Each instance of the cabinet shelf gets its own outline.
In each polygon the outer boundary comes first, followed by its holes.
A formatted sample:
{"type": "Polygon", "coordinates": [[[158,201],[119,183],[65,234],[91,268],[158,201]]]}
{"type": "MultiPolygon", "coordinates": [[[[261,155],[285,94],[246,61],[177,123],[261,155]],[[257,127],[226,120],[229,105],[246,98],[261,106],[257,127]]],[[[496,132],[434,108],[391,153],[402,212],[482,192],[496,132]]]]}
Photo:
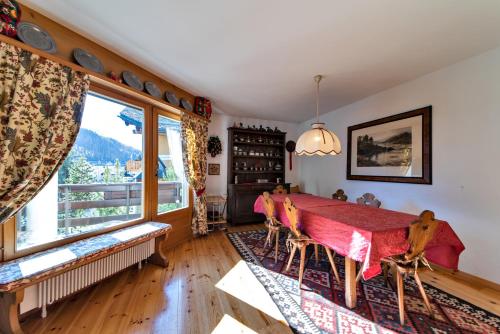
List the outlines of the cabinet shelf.
{"type": "Polygon", "coordinates": [[[256,129],[252,129],[235,127],[231,127],[227,129],[238,133],[239,134],[247,134],[258,135],[266,137],[267,136],[271,136],[276,137],[276,136],[280,137],[284,137],[285,134],[286,136],[286,132],[274,132],[263,131],[256,129]]]}
{"type": "Polygon", "coordinates": [[[260,146],[277,147],[283,147],[283,144],[275,144],[267,143],[249,142],[244,142],[234,141],[233,144],[236,145],[254,146],[260,146]]]}
{"type": "Polygon", "coordinates": [[[237,170],[233,170],[233,173],[242,174],[281,174],[284,172],[282,171],[278,171],[274,170],[270,171],[259,171],[237,170]]]}
{"type": "Polygon", "coordinates": [[[233,158],[237,158],[254,159],[267,159],[282,160],[284,158],[283,156],[277,157],[256,156],[242,155],[233,155],[233,158]]]}

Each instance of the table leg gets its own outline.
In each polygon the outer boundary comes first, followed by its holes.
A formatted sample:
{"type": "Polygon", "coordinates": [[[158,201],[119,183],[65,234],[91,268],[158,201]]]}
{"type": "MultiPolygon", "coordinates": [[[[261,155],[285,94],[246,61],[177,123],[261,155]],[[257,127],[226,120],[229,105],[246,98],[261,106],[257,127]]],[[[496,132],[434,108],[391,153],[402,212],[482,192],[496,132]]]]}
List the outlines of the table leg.
{"type": "Polygon", "coordinates": [[[354,308],[357,302],[356,285],[356,262],[350,258],[346,256],[345,259],[345,294],[346,306],[349,308],[354,308]]]}

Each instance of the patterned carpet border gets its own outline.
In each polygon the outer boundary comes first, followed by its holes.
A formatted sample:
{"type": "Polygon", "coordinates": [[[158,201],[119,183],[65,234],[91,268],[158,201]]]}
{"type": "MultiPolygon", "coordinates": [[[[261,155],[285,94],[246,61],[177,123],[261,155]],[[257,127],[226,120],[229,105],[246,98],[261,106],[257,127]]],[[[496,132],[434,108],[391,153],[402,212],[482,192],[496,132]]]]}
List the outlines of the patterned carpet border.
{"type": "Polygon", "coordinates": [[[261,263],[253,253],[240,238],[239,234],[251,233],[255,231],[247,231],[245,232],[235,232],[226,234],[233,245],[250,268],[252,272],[270,295],[276,305],[287,321],[289,325],[294,331],[296,333],[322,333],[300,307],[281,286],[272,275],[270,275],[269,271],[263,267],[261,263]]]}
{"type": "MultiPolygon", "coordinates": [[[[267,231],[262,230],[226,233],[228,238],[259,281],[265,288],[293,331],[297,333],[331,333],[335,332],[350,333],[460,333],[464,334],[481,333],[500,333],[500,318],[493,314],[457,297],[425,283],[426,292],[436,305],[437,320],[430,318],[417,298],[411,295],[412,291],[417,291],[413,280],[408,279],[404,284],[411,294],[405,294],[405,301],[407,317],[405,326],[400,326],[397,311],[397,300],[392,289],[385,289],[381,277],[358,284],[358,307],[352,310],[343,307],[343,286],[334,282],[325,264],[315,265],[307,263],[304,279],[313,289],[309,292],[298,289],[298,282],[295,278],[297,274],[298,258],[294,259],[290,273],[284,274],[282,269],[288,255],[284,252],[284,235],[281,239],[278,265],[274,264],[271,248],[265,249],[261,245],[267,231]],[[249,248],[248,243],[253,249],[249,248]]],[[[343,271],[342,262],[338,256],[336,260],[342,277],[343,271]]]]}

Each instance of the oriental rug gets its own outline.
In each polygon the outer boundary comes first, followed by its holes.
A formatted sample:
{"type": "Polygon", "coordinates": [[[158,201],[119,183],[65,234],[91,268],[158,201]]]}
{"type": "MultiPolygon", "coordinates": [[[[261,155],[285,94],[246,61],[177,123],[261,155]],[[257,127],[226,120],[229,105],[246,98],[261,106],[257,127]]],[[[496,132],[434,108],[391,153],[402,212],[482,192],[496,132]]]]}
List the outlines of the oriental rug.
{"type": "Polygon", "coordinates": [[[425,283],[425,289],[434,309],[434,320],[429,316],[414,280],[411,276],[405,280],[405,325],[400,325],[396,291],[388,286],[381,275],[367,281],[361,280],[357,287],[357,307],[351,310],[346,307],[344,295],[344,258],[336,254],[335,259],[341,280],[340,285],[335,279],[326,255],[322,252],[317,265],[310,246],[307,255],[302,290],[298,286],[299,254],[296,254],[289,272],[284,272],[289,255],[285,245],[285,235],[280,240],[278,262],[274,263],[274,247],[263,248],[267,230],[227,233],[230,240],[254,274],[269,293],[294,332],[299,333],[354,333],[358,334],[371,333],[430,333],[434,334],[447,333],[469,334],[474,333],[500,333],[500,318],[491,313],[425,283]]]}

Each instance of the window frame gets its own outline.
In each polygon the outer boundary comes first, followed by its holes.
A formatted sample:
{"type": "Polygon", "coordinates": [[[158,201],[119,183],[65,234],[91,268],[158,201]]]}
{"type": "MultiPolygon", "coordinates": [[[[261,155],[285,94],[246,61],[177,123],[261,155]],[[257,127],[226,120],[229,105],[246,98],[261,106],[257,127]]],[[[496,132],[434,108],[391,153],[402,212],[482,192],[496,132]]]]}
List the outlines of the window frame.
{"type": "MultiPolygon", "coordinates": [[[[191,187],[188,185],[187,193],[188,195],[188,206],[161,213],[158,213],[158,181],[156,168],[157,168],[156,164],[152,164],[150,172],[152,179],[152,191],[154,195],[152,199],[152,208],[151,208],[153,220],[164,220],[171,215],[183,214],[190,213],[192,209],[191,187]]],[[[159,147],[158,140],[158,120],[159,116],[161,116],[172,119],[178,121],[182,120],[180,116],[169,111],[157,107],[153,107],[153,120],[152,129],[154,129],[153,140],[153,158],[155,162],[158,155],[158,151],[159,147]]]]}
{"type": "Polygon", "coordinates": [[[188,206],[185,208],[178,209],[158,215],[156,210],[157,206],[157,179],[155,173],[156,164],[154,159],[157,155],[157,132],[151,130],[157,126],[157,115],[160,114],[173,119],[180,120],[180,116],[170,111],[158,107],[158,102],[149,100],[145,97],[140,96],[136,96],[120,87],[110,87],[91,82],[89,92],[107,99],[143,109],[144,113],[143,152],[144,171],[143,186],[143,217],[105,228],[80,234],[48,243],[38,245],[20,250],[17,249],[16,220],[15,216],[11,218],[0,227],[0,238],[4,237],[0,247],[3,243],[3,253],[0,257],[0,261],[7,261],[81,240],[116,230],[154,220],[166,222],[170,219],[176,220],[185,219],[190,222],[193,204],[192,190],[190,186],[188,190],[189,195],[188,206]]]}

